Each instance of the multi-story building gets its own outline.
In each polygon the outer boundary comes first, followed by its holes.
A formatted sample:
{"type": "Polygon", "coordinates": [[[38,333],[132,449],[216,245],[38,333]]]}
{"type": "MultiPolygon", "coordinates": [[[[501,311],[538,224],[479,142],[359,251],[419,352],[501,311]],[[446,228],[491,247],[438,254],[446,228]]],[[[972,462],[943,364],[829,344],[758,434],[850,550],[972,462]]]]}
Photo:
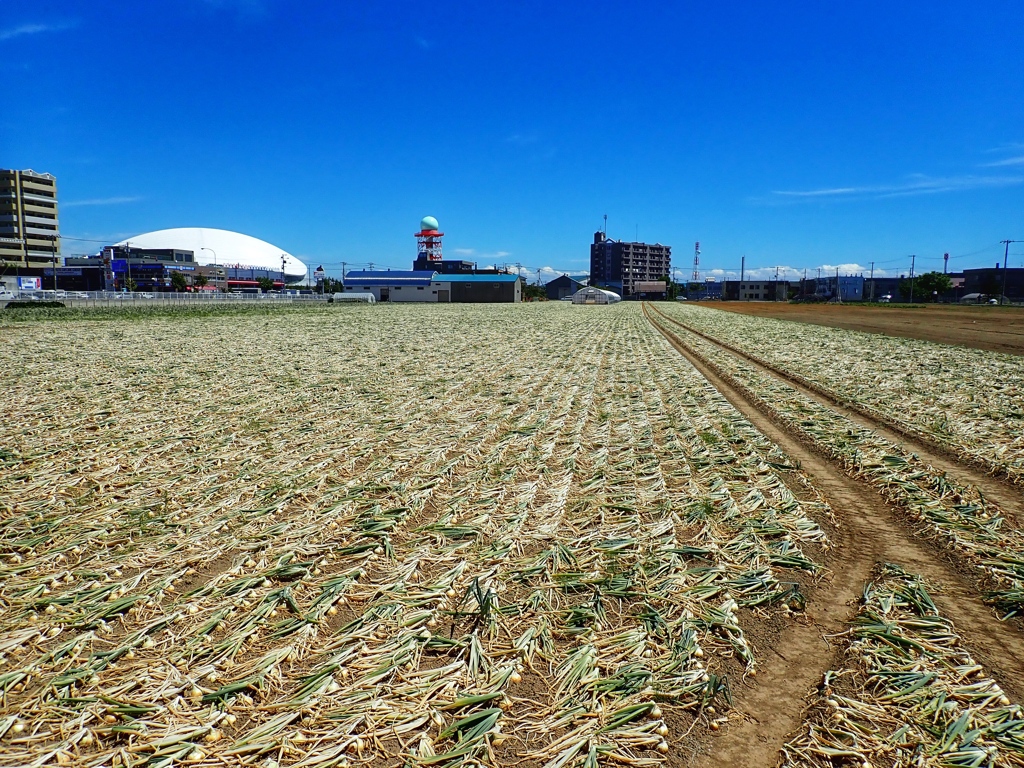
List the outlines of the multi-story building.
{"type": "Polygon", "coordinates": [[[59,228],[55,177],[49,174],[40,174],[30,170],[21,171],[0,169],[0,266],[20,267],[25,269],[52,267],[60,253],[59,228]]]}
{"type": "Polygon", "coordinates": [[[667,245],[609,240],[603,232],[597,231],[591,248],[590,285],[611,289],[626,297],[638,292],[637,283],[662,280],[670,273],[671,247],[667,245]]]}

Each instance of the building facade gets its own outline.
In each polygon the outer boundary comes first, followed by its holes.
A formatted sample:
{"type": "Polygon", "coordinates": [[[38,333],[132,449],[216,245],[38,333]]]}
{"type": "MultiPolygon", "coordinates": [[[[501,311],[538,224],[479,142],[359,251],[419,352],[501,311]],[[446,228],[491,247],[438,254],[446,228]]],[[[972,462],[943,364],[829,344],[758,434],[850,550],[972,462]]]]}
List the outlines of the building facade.
{"type": "Polygon", "coordinates": [[[25,269],[53,267],[60,253],[60,244],[56,181],[54,176],[27,170],[21,171],[0,169],[0,265],[25,269]]]}
{"type": "Polygon", "coordinates": [[[522,301],[521,282],[518,276],[504,273],[490,274],[459,274],[445,275],[427,270],[351,271],[345,275],[344,284],[345,292],[371,293],[378,302],[478,303],[512,303],[522,301]]]}
{"type": "Polygon", "coordinates": [[[546,297],[550,300],[559,300],[570,297],[586,285],[582,282],[574,279],[567,275],[562,275],[548,282],[545,286],[546,297]]]}
{"type": "Polygon", "coordinates": [[[962,292],[967,294],[974,293],[980,293],[987,296],[998,298],[1003,292],[1003,287],[1005,282],[1005,297],[1011,301],[1016,302],[1024,300],[1024,268],[1011,268],[1003,269],[998,265],[993,268],[967,269],[963,270],[964,283],[962,292]]]}
{"type": "Polygon", "coordinates": [[[729,280],[723,282],[722,299],[727,300],[750,301],[784,301],[788,299],[789,281],[764,280],[752,281],[735,281],[729,280]]]}
{"type": "Polygon", "coordinates": [[[590,285],[616,290],[624,299],[637,292],[637,283],[661,280],[671,272],[671,247],[667,245],[617,241],[608,239],[604,232],[597,231],[591,247],[590,285]]]}

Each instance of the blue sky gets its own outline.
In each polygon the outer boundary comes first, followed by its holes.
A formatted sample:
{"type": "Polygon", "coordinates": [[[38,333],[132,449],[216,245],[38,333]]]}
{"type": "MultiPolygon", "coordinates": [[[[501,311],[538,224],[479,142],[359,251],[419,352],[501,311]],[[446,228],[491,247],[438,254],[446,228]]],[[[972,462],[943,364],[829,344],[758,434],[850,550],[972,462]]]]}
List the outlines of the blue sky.
{"type": "MultiPolygon", "coordinates": [[[[419,217],[434,214],[445,232],[446,256],[584,273],[593,233],[607,213],[609,237],[672,244],[675,265],[689,275],[694,241],[701,240],[703,276],[736,271],[744,254],[752,274],[775,274],[775,267],[856,271],[876,261],[876,274],[905,272],[914,253],[918,270],[940,269],[946,251],[952,268],[991,265],[1002,258],[1001,238],[1024,239],[1024,4],[1017,0],[832,3],[540,3],[284,2],[280,0],[147,0],[143,3],[0,0],[0,68],[7,90],[0,118],[0,167],[31,168],[58,176],[65,254],[94,251],[103,243],[176,225],[217,227],[251,233],[335,274],[343,262],[410,268],[419,217]]],[[[1011,246],[1011,266],[1024,265],[1023,243],[1011,246]]]]}

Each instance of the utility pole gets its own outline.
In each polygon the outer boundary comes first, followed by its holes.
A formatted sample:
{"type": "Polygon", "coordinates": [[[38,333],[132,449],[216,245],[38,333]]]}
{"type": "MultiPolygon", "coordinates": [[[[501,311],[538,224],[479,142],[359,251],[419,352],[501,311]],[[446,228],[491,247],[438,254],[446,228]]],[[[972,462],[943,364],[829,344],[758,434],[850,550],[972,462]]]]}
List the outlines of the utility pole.
{"type": "Polygon", "coordinates": [[[872,302],[874,301],[874,294],[875,286],[873,278],[874,265],[874,261],[871,262],[870,283],[870,288],[869,301],[872,302]]]}
{"type": "Polygon", "coordinates": [[[745,254],[741,259],[741,283],[744,281],[745,277],[745,254]]]}
{"type": "Polygon", "coordinates": [[[286,284],[285,273],[286,255],[282,252],[281,259],[282,283],[282,293],[286,284]]]}
{"type": "Polygon", "coordinates": [[[916,255],[911,255],[912,262],[910,272],[910,303],[913,304],[914,286],[914,268],[916,257],[916,255]]]}
{"type": "Polygon", "coordinates": [[[842,304],[842,297],[841,292],[839,270],[839,266],[836,269],[836,295],[837,303],[842,304]]]}
{"type": "Polygon", "coordinates": [[[947,274],[948,272],[948,265],[949,253],[947,252],[948,253],[944,253],[944,265],[943,274],[947,274]]]}
{"type": "Polygon", "coordinates": [[[1001,293],[999,301],[999,304],[1002,305],[1006,292],[1007,268],[1009,244],[1019,242],[1014,240],[1005,240],[1001,242],[1005,245],[1004,256],[1003,275],[1001,293]]]}
{"type": "Polygon", "coordinates": [[[603,227],[603,233],[607,238],[607,221],[608,217],[607,214],[604,214],[603,219],[604,222],[603,227]]]}
{"type": "Polygon", "coordinates": [[[778,292],[779,270],[779,266],[776,266],[775,282],[772,301],[778,301],[778,292]]]}

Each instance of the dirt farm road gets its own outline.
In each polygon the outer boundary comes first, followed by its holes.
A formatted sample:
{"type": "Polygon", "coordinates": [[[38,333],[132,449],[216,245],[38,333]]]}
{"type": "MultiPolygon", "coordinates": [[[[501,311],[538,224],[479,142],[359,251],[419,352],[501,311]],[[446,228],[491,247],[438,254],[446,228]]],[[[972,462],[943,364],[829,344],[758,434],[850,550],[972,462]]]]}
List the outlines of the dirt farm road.
{"type": "Polygon", "coordinates": [[[917,339],[1019,355],[1024,355],[1024,308],[1017,307],[937,305],[925,305],[914,307],[811,304],[791,304],[783,302],[700,302],[702,306],[730,312],[809,323],[831,327],[917,339]]]}

